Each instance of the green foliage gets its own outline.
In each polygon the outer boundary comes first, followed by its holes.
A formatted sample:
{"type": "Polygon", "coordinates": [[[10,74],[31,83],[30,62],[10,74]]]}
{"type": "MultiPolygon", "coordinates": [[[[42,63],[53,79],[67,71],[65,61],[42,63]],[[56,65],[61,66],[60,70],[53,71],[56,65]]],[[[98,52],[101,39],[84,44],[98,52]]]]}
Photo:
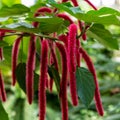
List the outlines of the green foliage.
{"type": "Polygon", "coordinates": [[[95,88],[94,79],[92,75],[86,68],[82,68],[81,66],[81,68],[77,67],[76,76],[76,78],[77,82],[76,80],[77,90],[78,96],[82,102],[83,103],[84,103],[86,107],[88,107],[92,100],[93,100],[95,88]]]}
{"type": "Polygon", "coordinates": [[[0,119],[3,120],[9,120],[8,115],[5,110],[3,106],[2,105],[1,100],[0,103],[0,119]]]}
{"type": "Polygon", "coordinates": [[[8,17],[13,16],[22,15],[26,13],[30,12],[30,9],[27,7],[21,4],[16,4],[11,7],[6,7],[8,6],[3,7],[0,11],[0,17],[8,17]]]}
{"type": "Polygon", "coordinates": [[[104,45],[104,46],[114,49],[119,49],[118,41],[117,40],[113,38],[112,34],[106,29],[105,28],[103,25],[99,24],[93,24],[93,25],[87,32],[88,36],[94,38],[104,45]]]}

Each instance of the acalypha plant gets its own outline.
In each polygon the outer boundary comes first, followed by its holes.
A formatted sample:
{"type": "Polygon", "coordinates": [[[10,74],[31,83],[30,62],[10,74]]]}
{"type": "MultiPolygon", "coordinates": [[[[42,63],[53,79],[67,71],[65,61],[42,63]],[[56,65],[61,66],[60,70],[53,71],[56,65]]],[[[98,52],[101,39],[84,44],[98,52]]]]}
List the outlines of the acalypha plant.
{"type": "MultiPolygon", "coordinates": [[[[39,8],[34,12],[33,18],[45,17],[46,16],[51,15],[61,19],[68,22],[69,24],[66,30],[62,33],[52,32],[48,34],[48,33],[44,35],[39,35],[34,33],[20,32],[16,35],[18,36],[14,43],[12,47],[11,59],[12,79],[12,86],[16,85],[17,78],[16,75],[16,69],[18,64],[18,60],[20,45],[24,37],[24,35],[28,35],[30,38],[28,48],[28,53],[26,63],[26,94],[29,105],[33,103],[34,93],[34,72],[36,68],[36,40],[39,39],[40,45],[40,54],[39,58],[40,66],[40,74],[38,88],[38,97],[39,111],[38,116],[39,114],[39,120],[45,120],[46,116],[46,106],[47,102],[46,97],[46,90],[49,90],[52,94],[53,85],[54,81],[54,77],[51,77],[48,72],[48,66],[50,65],[54,66],[55,69],[60,75],[61,76],[59,85],[60,89],[58,94],[60,102],[61,108],[61,119],[64,120],[68,120],[68,101],[67,96],[68,90],[70,90],[71,100],[72,105],[74,106],[78,106],[79,104],[77,89],[76,80],[76,71],[77,67],[81,67],[81,60],[83,59],[85,62],[87,66],[89,71],[92,75],[94,80],[95,88],[94,94],[94,98],[96,105],[96,109],[99,115],[102,116],[104,115],[104,110],[102,105],[98,82],[95,68],[91,58],[84,48],[83,48],[81,43],[82,39],[84,43],[87,39],[86,31],[91,27],[91,24],[87,24],[80,20],[74,20],[67,12],[61,11],[55,6],[46,5],[42,6],[41,4],[39,8]],[[58,51],[61,57],[61,65],[62,70],[61,71],[60,67],[57,56],[58,51]]],[[[2,71],[1,67],[0,69],[0,98],[4,103],[6,100],[6,94],[4,86],[2,71]]],[[[3,41],[5,36],[9,34],[7,33],[13,34],[17,33],[17,30],[10,29],[4,28],[0,28],[0,41],[3,41]]],[[[74,7],[79,7],[79,4],[77,0],[62,0],[57,3],[56,1],[56,3],[59,8],[59,4],[67,4],[68,2],[74,7]]],[[[35,19],[31,24],[32,27],[38,29],[41,24],[42,23],[36,20],[38,19],[35,19]]],[[[83,0],[95,11],[97,11],[97,8],[88,0],[83,0]]],[[[4,53],[3,55],[4,48],[0,47],[0,61],[4,61],[4,53]]]]}

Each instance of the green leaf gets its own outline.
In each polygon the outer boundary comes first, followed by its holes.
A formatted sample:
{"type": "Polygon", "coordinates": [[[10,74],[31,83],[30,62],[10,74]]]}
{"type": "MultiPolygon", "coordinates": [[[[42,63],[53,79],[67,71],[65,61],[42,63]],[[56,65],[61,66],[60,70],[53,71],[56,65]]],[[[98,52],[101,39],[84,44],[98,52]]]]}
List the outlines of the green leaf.
{"type": "Polygon", "coordinates": [[[93,99],[95,90],[95,88],[94,79],[91,73],[85,68],[81,67],[77,67],[76,74],[76,80],[77,90],[78,96],[81,100],[84,105],[85,103],[85,105],[87,108],[93,99]]]}
{"type": "Polygon", "coordinates": [[[41,29],[35,28],[30,24],[23,22],[19,22],[21,23],[13,23],[8,25],[0,26],[1,29],[16,30],[15,31],[29,33],[36,33],[40,34],[41,31],[39,30],[41,29]]]}
{"type": "Polygon", "coordinates": [[[51,78],[53,78],[54,81],[57,89],[58,93],[60,93],[60,77],[58,72],[53,65],[49,66],[48,67],[48,72],[51,78]]]}
{"type": "Polygon", "coordinates": [[[92,10],[87,12],[87,14],[89,14],[94,16],[98,16],[107,15],[105,16],[111,15],[115,15],[120,16],[120,12],[112,8],[106,7],[102,7],[102,8],[96,11],[92,10]]]}
{"type": "Polygon", "coordinates": [[[0,10],[0,17],[8,17],[13,16],[22,15],[26,13],[30,12],[30,9],[27,7],[21,4],[16,4],[11,7],[8,7],[6,6],[1,9],[0,10]]]}
{"type": "MultiPolygon", "coordinates": [[[[22,90],[26,93],[26,81],[25,83],[26,79],[26,64],[24,63],[19,63],[16,69],[16,75],[17,81],[22,90]]],[[[38,88],[39,76],[38,74],[34,73],[34,92],[38,91],[38,88]]]]}
{"type": "Polygon", "coordinates": [[[2,0],[2,3],[8,6],[11,6],[15,4],[21,3],[21,0],[2,0]]]}
{"type": "Polygon", "coordinates": [[[53,0],[48,0],[48,3],[54,7],[55,7],[66,12],[75,17],[79,20],[82,20],[89,23],[93,23],[92,22],[101,24],[110,25],[116,25],[120,26],[120,20],[116,17],[119,16],[120,16],[120,12],[117,11],[111,8],[112,9],[107,8],[107,7],[102,9],[102,8],[96,11],[94,10],[89,11],[86,13],[85,13],[78,7],[69,7],[62,3],[63,4],[59,4],[53,0]],[[105,13],[104,15],[104,10],[105,11],[108,11],[106,12],[105,13]]]}
{"type": "Polygon", "coordinates": [[[42,33],[51,33],[61,31],[59,30],[64,29],[60,26],[66,26],[66,27],[70,24],[66,24],[66,22],[64,22],[64,20],[60,18],[56,17],[47,16],[43,17],[45,16],[41,17],[35,18],[28,18],[27,20],[35,21],[40,23],[39,29],[40,29],[42,33]]]}
{"type": "Polygon", "coordinates": [[[9,45],[9,44],[4,41],[0,40],[0,47],[10,46],[9,45]]]}
{"type": "Polygon", "coordinates": [[[24,111],[25,113],[25,99],[23,98],[17,98],[15,101],[14,105],[12,109],[13,112],[14,110],[15,114],[13,117],[14,120],[25,120],[24,111]]]}
{"type": "Polygon", "coordinates": [[[1,102],[0,100],[0,120],[9,120],[8,115],[3,107],[2,103],[1,102]]]}
{"type": "Polygon", "coordinates": [[[106,29],[105,28],[103,25],[97,24],[95,24],[87,31],[87,35],[90,37],[94,38],[104,45],[106,47],[108,47],[114,49],[119,49],[119,47],[117,39],[114,39],[111,33],[106,29]]]}

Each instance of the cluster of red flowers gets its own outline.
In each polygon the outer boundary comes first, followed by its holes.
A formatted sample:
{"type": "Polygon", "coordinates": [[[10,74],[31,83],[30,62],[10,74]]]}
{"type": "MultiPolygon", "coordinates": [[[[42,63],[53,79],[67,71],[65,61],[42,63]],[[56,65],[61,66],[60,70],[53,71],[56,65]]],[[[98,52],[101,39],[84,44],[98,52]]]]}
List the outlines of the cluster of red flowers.
{"type": "MultiPolygon", "coordinates": [[[[57,35],[56,33],[52,34],[59,40],[54,42],[50,40],[42,38],[41,41],[41,49],[40,70],[40,74],[38,91],[39,91],[38,97],[39,99],[39,120],[45,120],[46,112],[46,88],[48,88],[52,93],[53,79],[54,78],[50,78],[50,80],[48,80],[48,54],[50,49],[50,64],[54,65],[56,70],[59,72],[59,68],[56,55],[55,48],[58,48],[59,51],[61,56],[62,66],[62,73],[60,84],[60,91],[59,95],[61,104],[62,118],[62,120],[68,120],[68,107],[67,96],[67,92],[68,82],[70,86],[70,88],[71,98],[73,106],[77,106],[78,104],[78,97],[76,87],[76,79],[75,75],[76,71],[76,66],[80,66],[80,62],[82,57],[84,59],[88,67],[89,71],[93,74],[94,78],[95,86],[96,84],[95,94],[94,98],[96,103],[96,107],[98,112],[101,116],[104,114],[100,96],[99,88],[95,69],[91,59],[84,49],[81,46],[79,39],[76,39],[78,28],[81,32],[84,27],[84,23],[80,22],[79,20],[77,26],[74,22],[67,14],[63,13],[57,13],[56,16],[69,21],[70,23],[67,34],[57,35]]],[[[28,54],[28,56],[26,66],[26,92],[29,104],[32,104],[34,92],[33,90],[34,78],[35,63],[36,53],[36,36],[33,34],[31,34],[30,39],[28,54]]],[[[24,36],[19,36],[16,40],[13,46],[12,51],[12,83],[14,86],[16,82],[16,78],[15,71],[16,69],[19,50],[20,43],[23,37],[24,36]]],[[[52,13],[57,10],[52,10],[51,8],[45,7],[40,7],[34,15],[36,17],[40,15],[44,15],[47,13],[52,13]]],[[[0,71],[0,98],[4,101],[6,100],[6,96],[5,92],[4,87],[1,70],[0,71]]],[[[12,32],[8,30],[0,30],[0,36],[4,36],[6,32],[12,32]]],[[[95,6],[89,1],[85,0],[88,4],[92,6],[95,10],[97,10],[95,6]]],[[[31,23],[34,27],[38,27],[40,23],[36,22],[31,23]]],[[[78,2],[75,0],[71,0],[74,6],[78,6],[78,2]]],[[[2,48],[0,48],[0,60],[4,59],[3,58],[2,52],[2,48]]],[[[82,35],[82,39],[86,41],[86,35],[84,32],[82,35]]],[[[69,0],[64,0],[61,2],[65,2],[69,0]]],[[[4,38],[0,37],[0,41],[4,38]]]]}

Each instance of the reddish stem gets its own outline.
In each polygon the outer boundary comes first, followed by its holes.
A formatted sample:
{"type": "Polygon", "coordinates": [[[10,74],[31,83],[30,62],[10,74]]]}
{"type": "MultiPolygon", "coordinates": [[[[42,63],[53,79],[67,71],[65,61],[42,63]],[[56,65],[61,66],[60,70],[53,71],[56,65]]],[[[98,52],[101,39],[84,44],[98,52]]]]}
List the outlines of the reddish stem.
{"type": "Polygon", "coordinates": [[[89,0],[84,0],[95,10],[97,10],[97,6],[96,8],[89,0]]]}
{"type": "Polygon", "coordinates": [[[1,71],[0,69],[0,93],[2,101],[5,102],[6,100],[6,94],[4,86],[4,84],[1,71]]]}
{"type": "Polygon", "coordinates": [[[15,69],[16,71],[17,62],[19,51],[20,42],[22,38],[22,36],[21,36],[19,37],[18,37],[14,43],[12,50],[12,85],[15,85],[16,81],[16,78],[15,71],[16,73],[15,69]]]}
{"type": "Polygon", "coordinates": [[[70,77],[70,91],[73,105],[76,105],[74,106],[78,105],[78,99],[76,85],[75,73],[76,71],[76,40],[77,30],[77,26],[75,24],[71,24],[69,28],[68,43],[68,65],[70,77]]]}
{"type": "Polygon", "coordinates": [[[93,75],[96,88],[95,91],[95,98],[94,96],[95,99],[97,111],[98,111],[99,115],[103,116],[104,112],[101,100],[100,95],[98,82],[95,67],[94,69],[94,64],[93,64],[91,59],[87,53],[82,47],[80,50],[80,52],[82,55],[82,56],[86,63],[88,68],[93,75]]]}
{"type": "Polygon", "coordinates": [[[40,74],[39,89],[39,95],[38,93],[39,99],[39,120],[45,120],[46,110],[46,97],[45,93],[46,81],[46,77],[48,66],[47,67],[48,63],[48,41],[47,40],[43,40],[42,43],[41,58],[41,59],[40,63],[41,61],[40,65],[41,63],[40,74]]]}
{"type": "Polygon", "coordinates": [[[33,70],[34,72],[35,66],[35,59],[36,51],[35,47],[36,41],[36,36],[32,35],[31,36],[29,46],[28,56],[26,66],[26,90],[29,104],[32,104],[33,96],[34,93],[33,88],[34,84],[33,86],[34,73],[33,70]]]}
{"type": "MultiPolygon", "coordinates": [[[[85,24],[80,21],[78,21],[79,27],[81,32],[83,29],[84,25],[85,24]]],[[[85,42],[87,38],[86,33],[83,33],[82,38],[85,42]]]]}
{"type": "Polygon", "coordinates": [[[67,74],[68,70],[67,67],[68,69],[67,64],[67,52],[64,46],[61,44],[57,42],[56,45],[59,50],[61,54],[62,60],[62,75],[60,87],[60,92],[61,102],[62,116],[62,120],[68,120],[68,110],[67,95],[67,74]]]}

